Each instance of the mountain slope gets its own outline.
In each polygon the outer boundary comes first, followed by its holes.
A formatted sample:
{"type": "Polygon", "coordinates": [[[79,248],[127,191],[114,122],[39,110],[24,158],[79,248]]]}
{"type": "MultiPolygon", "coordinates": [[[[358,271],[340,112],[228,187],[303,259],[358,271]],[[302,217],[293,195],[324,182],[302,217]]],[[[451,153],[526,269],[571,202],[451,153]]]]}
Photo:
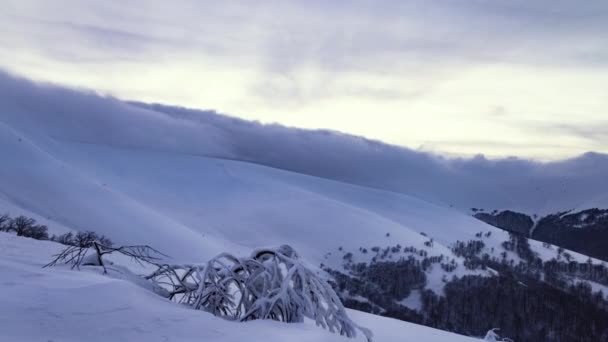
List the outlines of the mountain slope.
{"type": "Polygon", "coordinates": [[[264,125],[221,116],[214,112],[195,110],[169,106],[132,103],[135,107],[153,110],[194,124],[213,128],[214,132],[231,140],[231,153],[234,158],[321,177],[413,195],[430,202],[453,207],[465,212],[474,207],[502,210],[508,209],[529,214],[545,215],[566,210],[608,207],[608,184],[602,180],[608,169],[608,154],[588,153],[572,159],[544,163],[514,158],[491,160],[478,156],[468,159],[449,159],[423,152],[412,150],[337,132],[301,130],[274,125],[264,125]]]}
{"type": "MultiPolygon", "coordinates": [[[[597,307],[588,305],[591,300],[603,304],[608,287],[608,271],[600,261],[514,236],[471,217],[462,207],[471,200],[513,204],[527,189],[505,182],[497,185],[501,190],[514,189],[494,197],[495,189],[488,185],[497,171],[505,167],[512,172],[529,167],[539,180],[552,167],[510,160],[491,165],[483,161],[449,161],[334,133],[301,131],[234,120],[212,114],[129,103],[53,86],[37,85],[0,74],[0,136],[0,153],[4,156],[0,176],[0,213],[7,211],[13,216],[23,213],[45,221],[55,234],[69,230],[92,230],[108,236],[119,244],[148,244],[170,255],[175,262],[202,262],[224,251],[242,255],[257,247],[291,244],[311,265],[333,274],[341,296],[349,306],[476,336],[496,326],[506,326],[508,334],[532,341],[548,331],[563,342],[576,335],[591,339],[608,330],[604,324],[582,318],[597,307]],[[539,303],[546,303],[545,292],[554,294],[550,303],[563,310],[572,307],[570,319],[537,310],[539,303]],[[498,294],[481,303],[465,296],[494,290],[514,291],[511,297],[503,298],[498,294]],[[495,307],[515,306],[530,302],[532,312],[507,313],[495,307]],[[387,171],[382,168],[399,152],[407,156],[387,171]],[[533,313],[537,324],[520,328],[520,320],[533,313]],[[481,319],[457,319],[474,311],[481,319]],[[368,156],[351,165],[353,153],[368,156]],[[349,174],[346,170],[362,167],[362,173],[349,174]],[[490,169],[479,179],[479,166],[490,169]],[[459,201],[452,207],[445,204],[453,198],[459,201]],[[327,150],[316,144],[321,141],[329,144],[327,150]],[[579,329],[589,329],[586,336],[579,329]]],[[[603,191],[603,186],[590,187],[591,180],[575,180],[586,184],[576,196],[560,198],[569,205],[584,199],[583,192],[592,189],[588,199],[603,191]]],[[[550,201],[545,208],[559,208],[561,202],[550,201]]],[[[570,165],[556,170],[557,180],[570,165]]],[[[528,199],[520,205],[527,206],[535,201],[528,199]]]]}
{"type": "MultiPolygon", "coordinates": [[[[314,326],[313,321],[302,324],[286,324],[270,321],[256,321],[245,323],[235,323],[216,318],[205,312],[190,310],[172,303],[125,280],[109,278],[91,270],[72,271],[66,268],[43,269],[42,267],[59,248],[59,244],[17,237],[0,232],[0,271],[2,278],[0,285],[0,340],[29,342],[40,341],[149,341],[208,341],[229,342],[249,340],[254,341],[347,341],[347,339],[314,326]]],[[[432,342],[455,341],[474,341],[474,339],[408,323],[354,311],[349,311],[350,315],[359,323],[373,329],[377,341],[402,341],[407,338],[432,342]]],[[[365,340],[361,336],[358,341],[365,340]]]]}
{"type": "MultiPolygon", "coordinates": [[[[511,210],[531,215],[543,216],[566,210],[608,207],[608,185],[603,178],[608,169],[608,155],[590,153],[569,160],[541,163],[512,158],[488,160],[480,156],[470,159],[449,159],[336,132],[303,130],[275,125],[265,125],[220,115],[212,111],[202,111],[159,105],[124,102],[102,97],[90,92],[76,91],[54,86],[35,84],[0,72],[0,121],[33,137],[41,131],[57,140],[97,143],[119,147],[140,148],[242,160],[325,178],[407,194],[444,206],[451,206],[465,212],[474,207],[489,210],[511,210]]],[[[53,142],[48,140],[41,142],[45,149],[54,149],[53,142]]]]}

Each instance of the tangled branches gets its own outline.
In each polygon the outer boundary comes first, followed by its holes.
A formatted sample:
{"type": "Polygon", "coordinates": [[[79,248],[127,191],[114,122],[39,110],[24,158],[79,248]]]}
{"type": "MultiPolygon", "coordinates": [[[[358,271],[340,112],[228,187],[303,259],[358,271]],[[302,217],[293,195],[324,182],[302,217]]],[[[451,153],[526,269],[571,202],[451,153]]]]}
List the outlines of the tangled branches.
{"type": "Polygon", "coordinates": [[[358,329],[371,341],[371,332],[355,324],[348,316],[340,300],[330,285],[311,270],[300,260],[296,252],[290,246],[284,245],[276,249],[263,249],[254,251],[249,258],[238,258],[226,253],[220,254],[204,265],[160,265],[157,271],[146,277],[169,288],[168,298],[198,310],[204,310],[230,320],[243,321],[259,319],[271,319],[284,322],[302,322],[305,317],[312,319],[321,327],[348,337],[355,337],[358,329]]]}
{"type": "Polygon", "coordinates": [[[160,263],[163,254],[148,246],[129,246],[113,247],[98,240],[94,240],[84,244],[69,246],[60,253],[45,267],[54,266],[60,263],[68,264],[75,268],[85,265],[101,266],[106,274],[105,254],[117,253],[130,257],[138,263],[157,265],[157,270],[144,278],[151,282],[154,287],[162,287],[162,291],[155,292],[177,302],[198,310],[203,310],[232,321],[244,321],[262,319],[270,319],[285,322],[303,322],[305,317],[314,320],[317,325],[336,333],[354,338],[359,330],[371,341],[371,331],[357,325],[349,318],[343,305],[331,286],[303,263],[291,246],[284,245],[276,249],[262,249],[254,251],[249,258],[239,258],[227,253],[220,254],[205,264],[197,265],[173,265],[160,263]]]}
{"type": "Polygon", "coordinates": [[[54,266],[58,264],[69,264],[73,268],[79,268],[86,265],[101,266],[105,275],[107,273],[106,264],[102,256],[113,253],[117,253],[129,257],[142,266],[144,263],[155,264],[162,259],[161,257],[165,255],[151,247],[144,245],[140,245],[113,247],[96,240],[92,240],[85,243],[67,247],[58,254],[54,255],[54,259],[43,267],[54,266]],[[90,249],[94,251],[94,254],[89,254],[90,249]]]}

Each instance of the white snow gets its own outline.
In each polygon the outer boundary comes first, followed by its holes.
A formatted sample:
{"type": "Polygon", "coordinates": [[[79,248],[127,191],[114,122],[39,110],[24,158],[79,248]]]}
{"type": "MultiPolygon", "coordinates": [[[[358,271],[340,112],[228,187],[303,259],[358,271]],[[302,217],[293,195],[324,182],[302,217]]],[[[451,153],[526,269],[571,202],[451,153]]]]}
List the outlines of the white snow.
{"type": "MultiPolygon", "coordinates": [[[[324,262],[324,254],[342,245],[347,249],[398,244],[423,248],[427,239],[418,233],[423,231],[437,240],[433,252],[450,254],[444,245],[459,239],[467,239],[478,231],[494,230],[497,242],[504,233],[458,212],[433,205],[409,196],[331,181],[247,163],[181,153],[159,151],[155,149],[132,148],[54,141],[52,149],[44,150],[50,145],[37,142],[44,136],[42,131],[31,137],[0,123],[0,148],[5,158],[15,161],[0,168],[0,192],[11,201],[12,205],[42,217],[49,217],[60,225],[76,230],[92,230],[110,237],[120,243],[150,244],[178,260],[192,261],[205,260],[225,250],[237,252],[268,245],[290,244],[314,263],[324,262]]],[[[0,207],[0,212],[10,209],[0,207]]]]}
{"type": "Polygon", "coordinates": [[[414,310],[421,310],[422,308],[422,299],[420,290],[412,290],[409,296],[399,302],[399,304],[414,310]]]}
{"type": "MultiPolygon", "coordinates": [[[[80,271],[62,267],[47,269],[41,267],[62,246],[54,243],[23,238],[0,232],[0,341],[36,342],[41,341],[70,342],[91,341],[159,342],[174,341],[212,341],[225,342],[248,341],[317,341],[336,342],[349,340],[315,326],[312,321],[301,324],[287,324],[271,321],[256,321],[245,323],[228,322],[204,312],[191,310],[168,301],[131,282],[102,275],[94,269],[85,267],[80,271]]],[[[411,339],[433,342],[452,341],[474,341],[474,339],[400,321],[349,310],[349,314],[356,322],[373,330],[377,342],[401,341],[411,339]]],[[[357,341],[364,341],[360,335],[357,341]]]]}

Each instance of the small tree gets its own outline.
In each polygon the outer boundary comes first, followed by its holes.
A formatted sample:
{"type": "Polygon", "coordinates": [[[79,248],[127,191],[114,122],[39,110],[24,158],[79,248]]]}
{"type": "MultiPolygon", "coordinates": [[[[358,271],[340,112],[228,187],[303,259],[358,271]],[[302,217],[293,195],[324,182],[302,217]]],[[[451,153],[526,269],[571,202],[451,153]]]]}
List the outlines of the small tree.
{"type": "Polygon", "coordinates": [[[34,225],[30,227],[29,231],[27,231],[25,236],[40,240],[48,240],[49,236],[48,235],[48,230],[47,226],[43,225],[34,225]]]}
{"type": "Polygon", "coordinates": [[[73,245],[68,247],[58,254],[54,255],[55,258],[43,267],[55,266],[61,263],[71,265],[72,268],[80,268],[80,266],[102,266],[104,274],[107,273],[106,263],[103,257],[113,253],[121,254],[129,257],[140,264],[146,263],[151,264],[155,264],[162,259],[165,255],[151,247],[143,245],[124,246],[114,247],[106,245],[97,240],[95,240],[83,245],[73,245]],[[92,250],[94,254],[88,254],[92,250]]]}
{"type": "Polygon", "coordinates": [[[74,234],[71,232],[69,232],[58,236],[52,235],[54,236],[50,239],[52,240],[59,243],[66,245],[74,245],[74,234]]]}
{"type": "Polygon", "coordinates": [[[9,226],[9,231],[14,231],[17,235],[18,236],[23,236],[27,234],[27,233],[35,223],[36,222],[34,219],[23,216],[18,216],[10,221],[9,226]]]}
{"type": "Polygon", "coordinates": [[[35,239],[44,240],[48,239],[48,228],[44,225],[36,225],[36,220],[23,216],[19,216],[15,218],[10,219],[8,215],[2,215],[0,218],[0,230],[10,232],[15,232],[17,236],[30,237],[35,239]]]}
{"type": "Polygon", "coordinates": [[[91,247],[96,240],[102,245],[106,246],[111,247],[113,243],[110,239],[102,235],[100,236],[96,233],[92,231],[86,231],[82,232],[78,232],[72,239],[72,244],[79,247],[91,247]]]}

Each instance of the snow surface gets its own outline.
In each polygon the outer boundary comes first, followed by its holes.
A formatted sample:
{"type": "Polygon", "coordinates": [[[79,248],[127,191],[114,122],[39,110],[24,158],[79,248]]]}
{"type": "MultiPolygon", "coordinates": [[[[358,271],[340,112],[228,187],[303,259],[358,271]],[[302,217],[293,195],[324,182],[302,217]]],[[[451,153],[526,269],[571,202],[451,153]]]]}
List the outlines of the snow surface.
{"type": "Polygon", "coordinates": [[[407,297],[399,302],[399,304],[414,310],[421,310],[422,308],[422,299],[420,290],[412,290],[408,297],[407,297]]]}
{"type": "MultiPolygon", "coordinates": [[[[181,341],[215,341],[222,342],[245,341],[327,341],[348,341],[349,339],[331,333],[315,326],[313,321],[302,324],[287,324],[271,321],[256,321],[244,323],[229,322],[200,311],[191,310],[168,301],[131,282],[102,275],[92,267],[85,267],[80,271],[62,267],[42,269],[51,256],[61,248],[59,244],[18,237],[5,233],[0,233],[0,341],[38,342],[43,341],[65,342],[96,341],[154,342],[181,341]]],[[[457,341],[474,341],[474,339],[409,323],[349,310],[349,314],[356,322],[373,330],[376,341],[426,341],[430,342],[457,341]]],[[[360,335],[356,341],[364,341],[360,335]]]]}
{"type": "MultiPolygon", "coordinates": [[[[33,108],[9,102],[0,114],[0,153],[9,162],[0,167],[0,195],[8,200],[0,202],[0,210],[14,215],[15,207],[56,223],[48,226],[84,230],[94,230],[124,244],[150,244],[179,261],[195,261],[206,260],[223,251],[244,252],[260,246],[290,244],[315,264],[323,263],[325,254],[342,245],[345,249],[399,244],[421,248],[427,239],[418,233],[423,231],[437,240],[434,249],[437,254],[450,252],[444,245],[469,236],[478,231],[492,229],[483,223],[454,211],[405,195],[337,182],[248,163],[215,158],[192,153],[205,139],[185,141],[181,138],[188,135],[188,126],[163,114],[134,108],[116,101],[92,97],[97,106],[101,102],[120,113],[100,113],[94,108],[79,115],[72,112],[67,123],[53,110],[64,104],[52,102],[41,108],[33,108]],[[150,135],[143,134],[139,128],[125,127],[121,123],[145,126],[150,135]],[[158,136],[164,128],[168,135],[158,136]]],[[[63,94],[68,104],[80,95],[63,94]]],[[[497,242],[502,231],[496,230],[497,242]]]]}

